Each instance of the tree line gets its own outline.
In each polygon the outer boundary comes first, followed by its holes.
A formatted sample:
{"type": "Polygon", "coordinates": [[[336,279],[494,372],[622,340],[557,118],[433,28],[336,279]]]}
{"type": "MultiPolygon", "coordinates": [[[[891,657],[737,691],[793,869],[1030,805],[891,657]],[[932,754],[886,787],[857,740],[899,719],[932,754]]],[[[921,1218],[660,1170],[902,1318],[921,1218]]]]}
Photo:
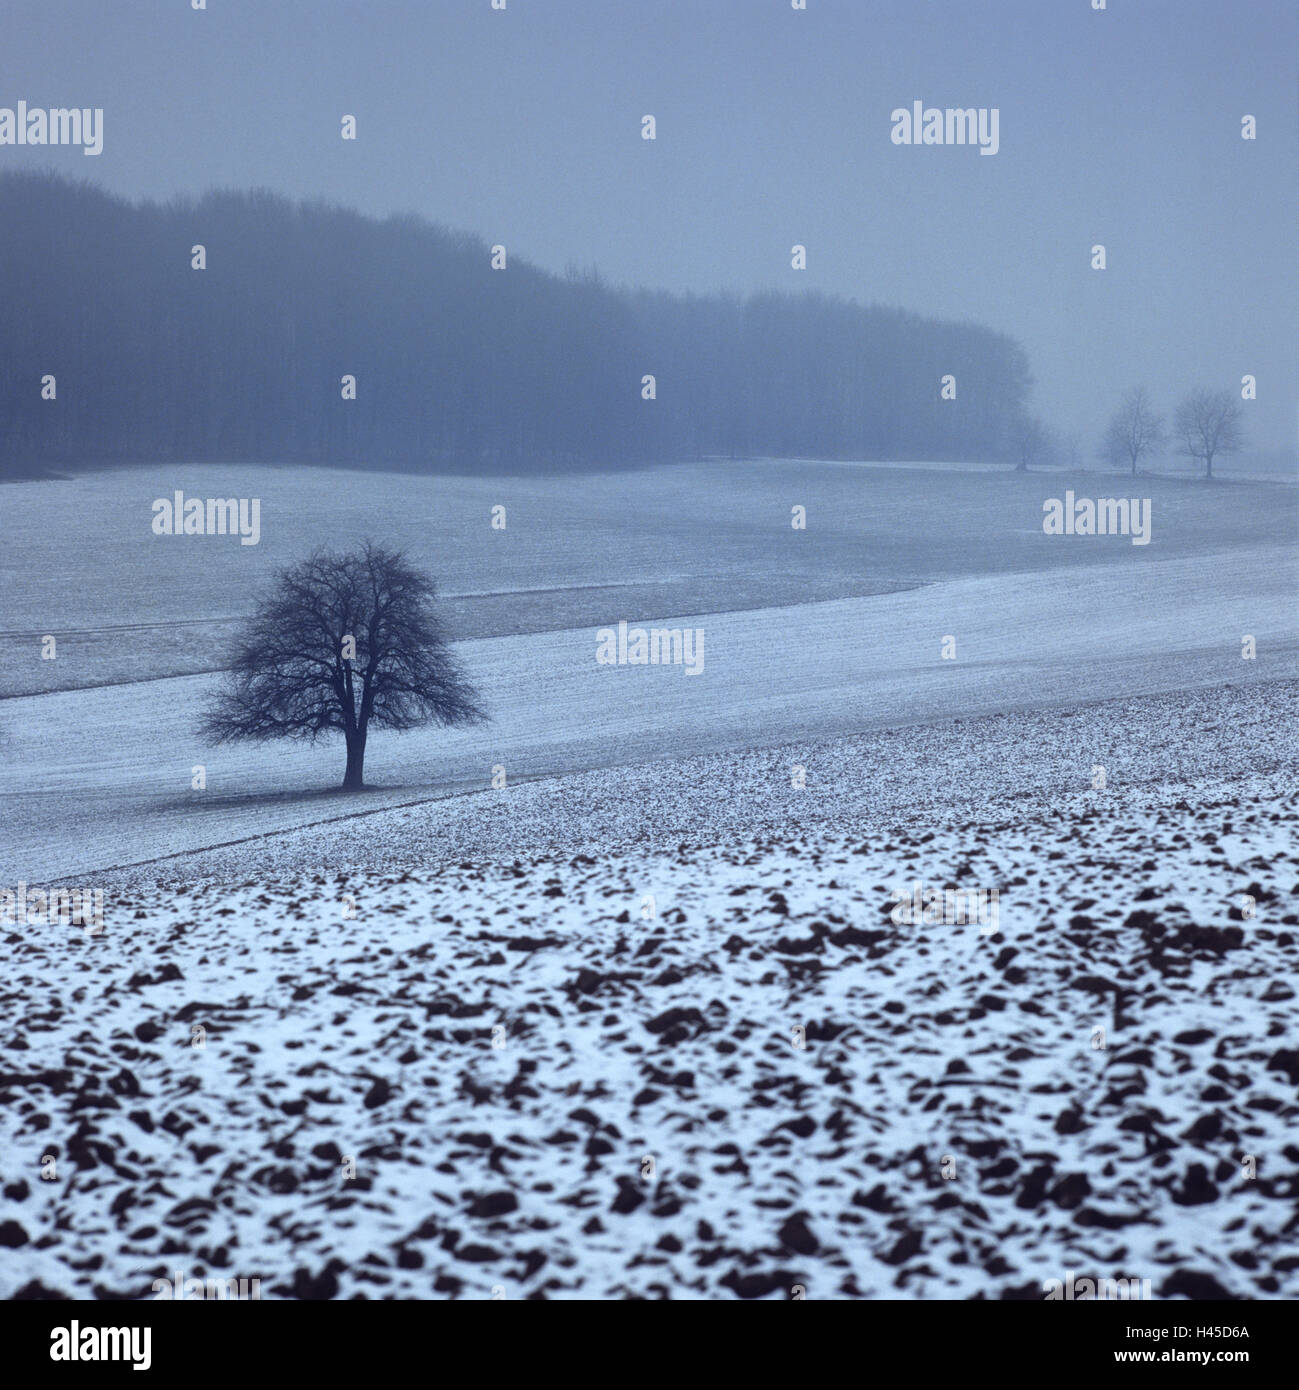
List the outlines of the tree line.
{"type": "Polygon", "coordinates": [[[0,174],[0,468],[12,473],[38,460],[212,459],[256,462],[286,459],[473,471],[486,467],[531,471],[717,455],[900,459],[1013,460],[1031,378],[1025,353],[1011,337],[975,324],[941,321],[819,293],[677,295],[612,287],[590,270],[551,274],[482,239],[406,215],[375,218],[322,202],[295,202],[266,191],[222,191],[160,203],[133,203],[51,173],[0,174]]]}

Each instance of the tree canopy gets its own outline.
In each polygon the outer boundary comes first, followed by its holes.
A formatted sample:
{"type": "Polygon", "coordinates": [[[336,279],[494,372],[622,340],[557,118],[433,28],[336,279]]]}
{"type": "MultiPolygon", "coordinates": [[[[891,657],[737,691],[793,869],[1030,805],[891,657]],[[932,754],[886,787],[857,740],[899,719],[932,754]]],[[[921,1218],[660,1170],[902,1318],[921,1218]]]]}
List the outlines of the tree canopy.
{"type": "Polygon", "coordinates": [[[424,724],[478,723],[487,718],[447,646],[433,608],[435,581],[410,565],[401,553],[368,542],[351,554],[321,550],[281,572],[258,605],[236,647],[224,687],[206,710],[199,732],[215,742],[302,737],[313,742],[323,734],[342,733],[348,748],[344,790],[361,789],[366,741],[371,726],[405,731],[424,724]]]}

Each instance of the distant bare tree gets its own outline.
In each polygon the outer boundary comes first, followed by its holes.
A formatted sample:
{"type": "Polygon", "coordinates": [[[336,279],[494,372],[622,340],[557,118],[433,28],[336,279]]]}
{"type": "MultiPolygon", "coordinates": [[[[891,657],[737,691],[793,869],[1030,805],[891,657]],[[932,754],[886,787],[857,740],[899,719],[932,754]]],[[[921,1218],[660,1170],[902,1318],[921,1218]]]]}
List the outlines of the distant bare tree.
{"type": "Polygon", "coordinates": [[[1052,433],[1038,417],[1021,413],[1013,421],[1010,428],[1010,442],[1013,455],[1016,460],[1016,471],[1027,471],[1030,465],[1048,461],[1056,446],[1052,433]]]}
{"type": "Polygon", "coordinates": [[[1136,387],[1126,393],[1107,430],[1102,449],[1103,456],[1114,465],[1129,464],[1133,475],[1141,458],[1153,452],[1164,443],[1163,420],[1153,411],[1148,394],[1144,387],[1136,387]]]}
{"type": "Polygon", "coordinates": [[[359,551],[339,554],[322,550],[278,574],[238,644],[226,685],[202,717],[201,733],[217,742],[301,737],[314,742],[320,735],[341,731],[346,741],[345,791],[362,790],[366,739],[371,725],[404,731],[430,722],[444,725],[485,720],[476,696],[456,666],[432,609],[434,580],[409,565],[400,553],[366,542],[359,551]]]}
{"type": "Polygon", "coordinates": [[[1243,442],[1240,404],[1231,390],[1215,391],[1201,387],[1190,393],[1177,408],[1174,421],[1174,430],[1186,455],[1204,461],[1206,478],[1213,478],[1213,460],[1218,455],[1236,452],[1243,442]]]}

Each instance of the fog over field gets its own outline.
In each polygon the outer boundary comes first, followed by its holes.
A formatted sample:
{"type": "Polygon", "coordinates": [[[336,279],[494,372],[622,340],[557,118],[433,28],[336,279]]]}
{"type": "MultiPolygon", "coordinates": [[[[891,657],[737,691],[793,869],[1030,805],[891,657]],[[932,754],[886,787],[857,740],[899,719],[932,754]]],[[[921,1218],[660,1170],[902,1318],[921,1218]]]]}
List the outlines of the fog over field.
{"type": "MultiPolygon", "coordinates": [[[[0,97],[0,1301],[53,1307],[4,1331],[45,1360],[114,1359],[62,1301],[114,1302],[136,1365],[185,1376],[211,1342],[214,1371],[248,1324],[164,1321],[158,1301],[847,1300],[915,1339],[1019,1368],[1037,1337],[1108,1360],[1214,1302],[1221,1324],[1299,1296],[1299,985],[1299,481],[1294,67],[1299,21],[1290,5],[1042,3],[504,3],[104,6],[12,0],[0,97]],[[1000,1343],[965,1313],[985,1301],[1169,1304],[1116,1315],[1024,1311],[1000,1343]]],[[[254,1369],[319,1374],[330,1338],[317,1322],[254,1369]]],[[[405,1332],[358,1311],[351,1341],[403,1351],[405,1332]]]]}

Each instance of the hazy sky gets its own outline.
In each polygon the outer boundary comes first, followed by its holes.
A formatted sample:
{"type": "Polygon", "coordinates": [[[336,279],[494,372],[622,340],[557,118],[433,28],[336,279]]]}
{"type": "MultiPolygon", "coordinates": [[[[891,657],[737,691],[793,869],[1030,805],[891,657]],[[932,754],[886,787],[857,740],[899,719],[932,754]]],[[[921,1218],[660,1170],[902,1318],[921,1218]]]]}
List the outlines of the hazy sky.
{"type": "Polygon", "coordinates": [[[1036,375],[1035,405],[1092,453],[1104,418],[1125,386],[1144,381],[1166,411],[1188,385],[1235,386],[1253,372],[1260,398],[1245,409],[1255,445],[1294,448],[1299,431],[1299,4],[1288,0],[1111,0],[1101,13],[1084,0],[810,0],[800,13],[786,0],[509,0],[501,13],[487,0],[209,0],[203,13],[180,0],[4,0],[0,21],[0,105],[104,107],[104,153],[0,146],[0,168],[44,163],[130,196],[166,197],[216,186],[263,186],[292,195],[322,195],[373,213],[407,210],[481,234],[544,266],[595,265],[612,281],[682,290],[813,287],[1002,328],[1024,342],[1036,375]],[[892,144],[890,112],[918,100],[936,107],[998,107],[1000,150],[892,144]],[[807,271],[789,268],[793,243],[807,246],[807,271]],[[342,114],[357,116],[358,140],[340,139],[342,114]],[[1092,244],[1106,245],[1108,269],[1090,269],[1092,244]],[[1245,113],[1257,117],[1257,141],[1239,137],[1245,113]],[[657,140],[641,140],[642,115],[656,116],[657,140]]]}

